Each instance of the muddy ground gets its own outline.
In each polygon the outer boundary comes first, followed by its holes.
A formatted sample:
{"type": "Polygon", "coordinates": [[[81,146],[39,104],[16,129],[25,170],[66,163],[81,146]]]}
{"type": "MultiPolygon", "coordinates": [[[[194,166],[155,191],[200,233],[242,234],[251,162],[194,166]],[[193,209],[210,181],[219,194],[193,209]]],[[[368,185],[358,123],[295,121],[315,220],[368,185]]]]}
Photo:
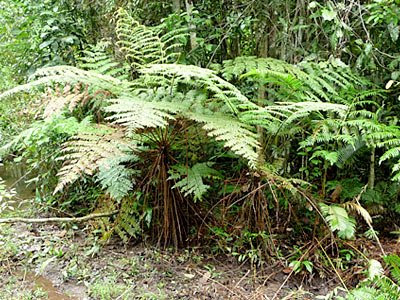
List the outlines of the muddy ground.
{"type": "Polygon", "coordinates": [[[0,225],[0,299],[52,299],[56,300],[67,299],[220,299],[292,299],[314,299],[317,294],[326,294],[336,283],[332,281],[323,287],[316,280],[314,285],[307,281],[302,281],[302,276],[293,276],[283,285],[289,275],[279,262],[256,271],[246,264],[239,265],[235,260],[202,255],[202,249],[183,250],[178,252],[170,250],[161,251],[155,248],[141,244],[137,245],[124,245],[115,240],[101,248],[95,237],[86,233],[84,228],[65,228],[55,225],[0,225]]]}

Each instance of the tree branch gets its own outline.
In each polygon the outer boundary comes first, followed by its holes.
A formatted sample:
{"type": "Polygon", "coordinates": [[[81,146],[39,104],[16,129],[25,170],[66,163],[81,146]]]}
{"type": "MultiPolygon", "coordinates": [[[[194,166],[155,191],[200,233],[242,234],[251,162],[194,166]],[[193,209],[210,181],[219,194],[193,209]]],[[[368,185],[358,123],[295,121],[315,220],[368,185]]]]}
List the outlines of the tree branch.
{"type": "Polygon", "coordinates": [[[51,223],[74,222],[78,223],[97,218],[106,217],[108,217],[114,215],[118,213],[118,211],[114,211],[112,212],[104,213],[90,214],[86,216],[80,217],[64,217],[42,218],[22,218],[18,217],[12,218],[6,218],[0,219],[0,224],[3,223],[51,223]]]}

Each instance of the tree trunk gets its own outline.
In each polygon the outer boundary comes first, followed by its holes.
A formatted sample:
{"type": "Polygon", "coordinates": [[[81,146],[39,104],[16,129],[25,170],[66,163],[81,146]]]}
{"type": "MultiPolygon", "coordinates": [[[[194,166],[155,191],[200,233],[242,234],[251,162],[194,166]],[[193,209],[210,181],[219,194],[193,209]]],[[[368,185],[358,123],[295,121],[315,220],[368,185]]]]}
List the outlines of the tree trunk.
{"type": "Polygon", "coordinates": [[[180,0],[173,0],[172,5],[173,12],[176,13],[180,11],[181,4],[180,0]]]}
{"type": "Polygon", "coordinates": [[[193,7],[193,3],[192,0],[185,0],[186,10],[187,14],[189,18],[189,24],[190,40],[191,50],[194,50],[196,47],[197,49],[197,44],[196,27],[193,21],[192,14],[193,7]]]}
{"type": "MultiPolygon", "coordinates": [[[[264,129],[260,126],[257,126],[257,132],[259,136],[259,139],[260,147],[257,154],[258,154],[258,164],[261,165],[265,164],[265,145],[266,142],[265,137],[265,133],[264,129]]],[[[263,41],[259,49],[259,51],[258,56],[262,58],[268,57],[268,37],[264,36],[262,41],[263,41]]],[[[267,93],[265,85],[261,85],[258,89],[258,103],[262,108],[265,104],[265,99],[267,95],[267,93]]]]}
{"type": "Polygon", "coordinates": [[[371,151],[370,162],[370,166],[368,182],[368,187],[369,189],[373,189],[374,188],[375,178],[375,147],[373,147],[371,151]]]}

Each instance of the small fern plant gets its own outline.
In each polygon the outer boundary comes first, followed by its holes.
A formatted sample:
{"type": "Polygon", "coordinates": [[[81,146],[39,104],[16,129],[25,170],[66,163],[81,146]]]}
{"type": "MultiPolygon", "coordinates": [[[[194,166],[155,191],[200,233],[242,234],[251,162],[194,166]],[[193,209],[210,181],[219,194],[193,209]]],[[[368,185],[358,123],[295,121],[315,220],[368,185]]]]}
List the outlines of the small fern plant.
{"type": "Polygon", "coordinates": [[[322,203],[319,204],[321,212],[330,228],[332,232],[336,232],[340,238],[346,239],[350,239],[354,238],[355,234],[355,229],[356,223],[355,219],[349,216],[347,212],[344,208],[337,205],[329,205],[322,203]]]}
{"type": "Polygon", "coordinates": [[[387,300],[395,300],[400,298],[400,257],[394,254],[385,256],[383,259],[390,270],[390,275],[385,275],[384,270],[380,262],[373,260],[370,261],[368,272],[368,279],[360,284],[358,287],[351,291],[344,297],[337,297],[338,300],[387,300]]]}

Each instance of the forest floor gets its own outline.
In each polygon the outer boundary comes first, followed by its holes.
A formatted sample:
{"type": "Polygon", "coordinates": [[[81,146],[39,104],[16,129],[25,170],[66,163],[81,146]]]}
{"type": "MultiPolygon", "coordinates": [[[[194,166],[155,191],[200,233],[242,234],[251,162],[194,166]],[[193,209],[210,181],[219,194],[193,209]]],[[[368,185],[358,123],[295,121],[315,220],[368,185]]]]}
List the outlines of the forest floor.
{"type": "MultiPolygon", "coordinates": [[[[150,245],[128,243],[123,245],[119,239],[112,239],[105,245],[101,245],[97,235],[90,224],[79,226],[23,224],[0,224],[0,300],[37,300],[41,299],[60,300],[84,300],[89,299],[102,300],[153,299],[242,299],[251,300],[316,299],[316,295],[325,295],[340,284],[333,271],[323,279],[305,272],[295,275],[284,261],[279,260],[256,270],[247,263],[239,264],[234,257],[210,255],[210,249],[195,247],[179,250],[161,250],[150,245]]],[[[348,267],[338,271],[348,287],[352,287],[364,278],[365,266],[355,257],[348,267]]],[[[359,239],[347,242],[350,247],[367,254],[369,258],[380,259],[381,253],[378,244],[360,237],[359,239]]],[[[11,215],[30,217],[38,216],[38,212],[32,199],[25,206],[23,200],[11,215]]],[[[395,239],[382,239],[381,241],[387,253],[399,252],[399,245],[395,239]]],[[[23,185],[16,185],[18,195],[26,199],[31,199],[35,194],[23,185]]],[[[6,178],[6,183],[14,187],[16,178],[6,178]]]]}
{"type": "Polygon", "coordinates": [[[138,245],[125,246],[116,240],[101,248],[94,238],[81,229],[75,228],[66,229],[55,225],[37,225],[16,224],[16,225],[0,225],[0,300],[21,300],[52,299],[56,300],[89,299],[233,299],[281,299],[315,299],[315,294],[325,294],[335,285],[332,281],[313,285],[304,283],[297,276],[293,276],[282,286],[288,275],[281,266],[274,265],[266,268],[262,271],[254,271],[247,264],[240,265],[234,260],[230,261],[225,258],[206,257],[201,249],[183,250],[178,252],[170,250],[161,251],[149,246],[138,245]]]}

